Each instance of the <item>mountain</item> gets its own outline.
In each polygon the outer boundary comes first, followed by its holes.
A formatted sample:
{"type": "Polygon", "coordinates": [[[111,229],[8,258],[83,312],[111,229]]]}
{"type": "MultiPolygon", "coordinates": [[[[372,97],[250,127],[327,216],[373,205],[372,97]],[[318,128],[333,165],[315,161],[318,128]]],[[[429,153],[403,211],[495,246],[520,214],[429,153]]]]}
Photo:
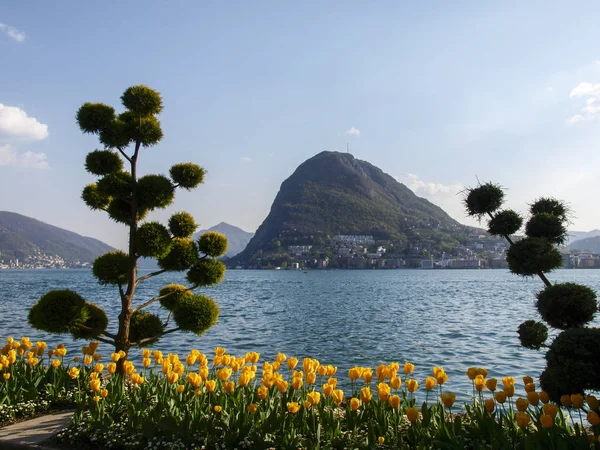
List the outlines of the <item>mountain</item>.
{"type": "Polygon", "coordinates": [[[67,262],[79,261],[84,262],[92,262],[97,256],[114,249],[108,245],[96,239],[80,235],[13,212],[0,211],[0,259],[25,259],[36,254],[44,254],[60,257],[67,262]]]}
{"type": "Polygon", "coordinates": [[[580,240],[600,236],[600,230],[596,229],[593,230],[588,232],[576,231],[569,231],[568,234],[568,243],[571,244],[580,240]]]}
{"type": "Polygon", "coordinates": [[[254,233],[247,232],[235,226],[222,222],[210,228],[200,231],[194,235],[194,239],[196,239],[201,235],[209,231],[216,231],[225,235],[228,241],[228,248],[225,257],[229,258],[243,251],[254,235],[254,233]]]}
{"type": "Polygon", "coordinates": [[[410,189],[368,162],[354,158],[351,154],[335,152],[322,152],[302,163],[289,178],[283,182],[268,215],[244,251],[231,260],[232,264],[245,264],[254,257],[290,245],[306,245],[317,244],[340,234],[360,234],[371,235],[378,240],[385,240],[406,246],[425,243],[436,246],[459,244],[459,236],[467,234],[469,228],[458,223],[440,208],[427,200],[416,196],[410,189]]]}
{"type": "Polygon", "coordinates": [[[570,250],[587,250],[593,253],[600,253],[600,236],[593,236],[591,237],[583,238],[570,243],[567,247],[570,250]]]}

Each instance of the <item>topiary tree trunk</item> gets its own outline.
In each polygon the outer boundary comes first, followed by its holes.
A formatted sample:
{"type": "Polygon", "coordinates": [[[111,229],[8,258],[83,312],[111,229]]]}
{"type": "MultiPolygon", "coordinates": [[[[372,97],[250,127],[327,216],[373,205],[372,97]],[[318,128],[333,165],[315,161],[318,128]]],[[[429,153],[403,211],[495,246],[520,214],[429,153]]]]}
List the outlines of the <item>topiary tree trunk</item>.
{"type": "MultiPolygon", "coordinates": [[[[217,322],[219,310],[214,300],[202,295],[192,294],[194,289],[219,283],[225,274],[225,265],[216,259],[227,251],[226,237],[216,232],[205,233],[195,243],[191,238],[198,225],[188,212],[175,213],[170,217],[167,227],[157,222],[143,222],[146,216],[151,210],[167,208],[173,202],[176,188],[192,190],[203,182],[205,169],[190,162],[172,165],[169,172],[170,177],[154,174],[138,176],[138,160],[142,153],[159,142],[164,137],[157,116],[162,110],[162,99],[158,92],[142,85],[127,88],[121,98],[125,111],[119,114],[110,106],[100,103],[86,103],[78,110],[76,118],[80,128],[85,133],[97,134],[104,149],[92,151],[86,156],[85,169],[99,178],[97,182],[83,188],[82,199],[91,209],[104,211],[114,220],[127,226],[129,235],[128,254],[121,251],[109,252],[97,258],[93,264],[93,273],[100,284],[117,286],[121,305],[116,333],[107,332],[108,318],[103,310],[71,290],[59,290],[48,292],[29,310],[29,323],[35,328],[52,333],[71,333],[74,338],[96,339],[114,346],[116,351],[128,353],[131,347],[149,345],[167,334],[179,331],[202,334],[217,322]],[[136,288],[140,283],[164,273],[187,271],[188,286],[169,284],[162,289],[153,297],[136,306],[133,304],[136,288]],[[137,262],[140,257],[157,258],[160,270],[138,277],[137,262]],[[166,320],[142,310],[158,301],[168,312],[166,320]],[[176,323],[168,330],[171,318],[176,323]]],[[[126,358],[120,358],[118,366],[119,373],[123,373],[123,364],[126,358]]]]}
{"type": "Polygon", "coordinates": [[[567,235],[568,208],[561,202],[552,198],[540,198],[530,205],[530,217],[525,226],[525,238],[514,243],[512,236],[522,228],[523,218],[513,210],[499,210],[504,201],[504,192],[501,187],[492,183],[486,183],[466,190],[464,202],[468,215],[480,218],[488,216],[488,233],[504,237],[510,245],[507,255],[507,262],[511,272],[524,277],[537,275],[544,282],[545,288],[537,294],[536,306],[543,320],[552,327],[562,331],[548,347],[545,343],[548,337],[548,327],[543,323],[533,320],[527,320],[519,326],[518,332],[521,343],[524,347],[538,350],[543,347],[549,348],[546,354],[547,367],[539,378],[542,387],[557,403],[564,394],[582,393],[587,389],[600,390],[600,330],[596,328],[586,328],[586,324],[593,320],[598,308],[596,293],[588,287],[574,283],[551,284],[545,274],[562,266],[562,257],[556,246],[564,243],[567,235]]]}

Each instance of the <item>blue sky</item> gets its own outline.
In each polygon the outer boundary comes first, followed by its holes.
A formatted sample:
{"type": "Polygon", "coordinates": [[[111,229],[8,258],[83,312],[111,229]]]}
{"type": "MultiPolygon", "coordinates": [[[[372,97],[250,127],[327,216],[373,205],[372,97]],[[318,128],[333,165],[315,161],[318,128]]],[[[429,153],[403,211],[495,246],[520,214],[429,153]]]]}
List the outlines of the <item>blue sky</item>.
{"type": "Polygon", "coordinates": [[[14,211],[123,247],[126,241],[125,228],[110,221],[103,213],[89,211],[79,198],[82,187],[94,179],[82,169],[86,153],[100,146],[95,137],[81,134],[74,121],[75,110],[85,101],[105,102],[120,108],[119,97],[129,85],[146,84],[162,92],[165,108],[160,117],[165,135],[162,143],[143,152],[140,163],[141,173],[166,172],[173,163],[193,160],[208,169],[207,183],[191,193],[179,192],[172,209],[155,213],[153,219],[166,219],[173,210],[189,210],[205,228],[224,221],[253,232],[264,219],[281,184],[301,162],[324,150],[345,151],[347,141],[355,157],[371,162],[443,208],[462,223],[471,223],[463,215],[458,191],[481,180],[493,180],[508,188],[508,205],[522,212],[536,196],[553,195],[568,202],[574,211],[572,229],[587,230],[600,227],[599,195],[600,141],[600,35],[598,2],[429,2],[425,5],[406,2],[253,2],[65,1],[58,3],[11,2],[0,10],[0,174],[3,188],[0,210],[14,211]]]}

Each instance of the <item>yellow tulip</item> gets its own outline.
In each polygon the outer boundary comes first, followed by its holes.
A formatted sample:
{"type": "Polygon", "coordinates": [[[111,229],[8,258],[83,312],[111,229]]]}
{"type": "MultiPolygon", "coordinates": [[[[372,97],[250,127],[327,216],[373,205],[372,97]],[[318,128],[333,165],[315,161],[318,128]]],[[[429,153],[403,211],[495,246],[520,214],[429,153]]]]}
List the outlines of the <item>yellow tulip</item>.
{"type": "Polygon", "coordinates": [[[157,350],[155,350],[153,354],[155,362],[158,363],[160,363],[159,360],[163,361],[163,355],[161,351],[157,350]]]}
{"type": "Polygon", "coordinates": [[[436,380],[439,385],[443,385],[448,379],[448,375],[443,371],[442,372],[438,372],[438,376],[437,374],[436,380]]]}
{"type": "Polygon", "coordinates": [[[362,369],[361,371],[359,367],[354,367],[348,370],[348,377],[349,377],[351,381],[355,381],[360,378],[362,374],[362,369]]]}
{"type": "Polygon", "coordinates": [[[216,381],[214,380],[207,380],[205,383],[205,385],[207,392],[211,393],[215,391],[216,385],[216,381]]]}
{"type": "Polygon", "coordinates": [[[391,386],[394,390],[398,390],[400,388],[401,384],[401,378],[397,376],[395,376],[390,379],[390,382],[391,386]]]}
{"type": "Polygon", "coordinates": [[[215,413],[220,413],[222,410],[221,406],[217,405],[215,405],[213,409],[215,413]]]}
{"type": "Polygon", "coordinates": [[[503,387],[512,386],[514,386],[515,380],[513,377],[502,377],[503,387]]]}
{"type": "Polygon", "coordinates": [[[99,392],[101,383],[100,380],[96,379],[92,379],[90,382],[90,389],[94,392],[99,392]]]}
{"type": "Polygon", "coordinates": [[[587,415],[587,421],[594,426],[596,426],[600,424],[600,417],[596,412],[592,411],[589,411],[587,415]]]}
{"type": "Polygon", "coordinates": [[[298,377],[294,377],[292,381],[292,386],[294,390],[298,390],[303,386],[303,382],[302,378],[298,377]]]}
{"type": "Polygon", "coordinates": [[[186,357],[186,362],[187,366],[191,366],[194,365],[197,359],[197,356],[193,354],[188,354],[186,357]]]}
{"type": "Polygon", "coordinates": [[[94,372],[92,372],[89,374],[89,378],[95,380],[97,380],[99,377],[98,373],[94,372]]]}
{"type": "Polygon", "coordinates": [[[289,370],[293,370],[295,368],[298,363],[298,359],[293,357],[289,357],[287,361],[287,366],[289,370]]]}
{"type": "Polygon", "coordinates": [[[221,347],[217,347],[214,349],[216,357],[217,356],[222,356],[226,353],[226,349],[225,349],[221,347]]]}
{"type": "Polygon", "coordinates": [[[549,396],[545,391],[541,391],[539,394],[540,401],[545,404],[549,402],[550,401],[549,396]]]}
{"type": "Polygon", "coordinates": [[[143,349],[142,352],[142,357],[145,358],[150,358],[152,354],[151,350],[149,349],[143,349]]]}
{"type": "Polygon", "coordinates": [[[540,416],[540,422],[543,428],[549,428],[553,427],[554,424],[553,417],[549,415],[545,414],[544,414],[540,416]]]}
{"type": "Polygon", "coordinates": [[[588,395],[586,398],[586,402],[590,409],[594,410],[598,408],[599,404],[599,402],[597,398],[593,395],[588,395]]]}
{"type": "Polygon", "coordinates": [[[477,375],[474,381],[475,381],[475,387],[478,392],[482,392],[485,387],[486,386],[484,377],[481,375],[477,375]]]}
{"type": "Polygon", "coordinates": [[[335,388],[336,387],[327,383],[323,385],[323,392],[325,397],[328,398],[332,393],[335,388]]]}
{"type": "Polygon", "coordinates": [[[569,407],[571,406],[571,399],[569,395],[567,394],[560,396],[560,401],[563,406],[568,408],[569,407]]]}
{"type": "Polygon", "coordinates": [[[339,406],[343,400],[344,396],[343,390],[339,389],[335,389],[332,393],[332,397],[336,405],[339,406]]]}
{"type": "Polygon", "coordinates": [[[430,376],[426,378],[425,386],[427,390],[431,390],[435,387],[436,383],[436,380],[432,377],[430,376]]]}
{"type": "Polygon", "coordinates": [[[314,391],[307,393],[307,397],[312,406],[315,406],[319,404],[321,399],[321,396],[319,392],[314,391]]]}
{"type": "Polygon", "coordinates": [[[366,383],[370,383],[372,381],[373,373],[371,369],[369,368],[368,368],[363,371],[362,376],[363,378],[366,383]]]}
{"type": "Polygon", "coordinates": [[[530,421],[530,415],[524,412],[518,412],[515,414],[515,418],[518,426],[523,429],[524,428],[528,425],[530,421]]]}
{"type": "Polygon", "coordinates": [[[256,404],[252,403],[253,404],[249,404],[247,408],[248,412],[250,412],[252,414],[256,413],[258,406],[256,404]]]}
{"type": "Polygon", "coordinates": [[[406,385],[408,390],[410,393],[414,393],[418,388],[418,383],[417,381],[413,379],[410,379],[406,381],[406,385]]]}
{"type": "Polygon", "coordinates": [[[121,357],[120,353],[112,353],[111,356],[112,361],[116,363],[117,362],[121,359],[121,357]]]}
{"type": "Polygon", "coordinates": [[[129,375],[133,374],[135,371],[135,367],[131,361],[125,361],[124,366],[123,365],[126,374],[129,375]]]}
{"type": "Polygon", "coordinates": [[[318,370],[317,371],[320,377],[326,376],[327,372],[327,366],[319,366],[318,370]]]}
{"type": "Polygon", "coordinates": [[[228,381],[223,384],[224,389],[226,393],[231,393],[234,391],[235,387],[235,382],[233,381],[228,381]]]}
{"type": "Polygon", "coordinates": [[[449,393],[444,393],[442,396],[442,402],[447,408],[451,408],[454,403],[456,399],[456,398],[455,394],[449,393]]]}
{"type": "Polygon", "coordinates": [[[327,376],[330,377],[334,376],[337,372],[337,367],[332,365],[328,365],[327,368],[328,366],[327,372],[327,376]]]}
{"type": "Polygon", "coordinates": [[[149,367],[151,363],[151,359],[149,358],[143,358],[142,361],[142,366],[145,368],[149,367]]]}
{"type": "Polygon", "coordinates": [[[372,394],[369,388],[370,387],[365,387],[360,390],[360,398],[363,403],[368,403],[370,402],[372,398],[372,394]]]}
{"type": "Polygon", "coordinates": [[[475,367],[469,367],[466,373],[468,377],[470,380],[474,380],[477,375],[477,368],[475,367]]]}
{"type": "Polygon", "coordinates": [[[531,405],[534,406],[538,406],[539,402],[539,395],[538,393],[534,391],[529,391],[531,392],[527,392],[527,398],[531,405]]]}
{"type": "Polygon", "coordinates": [[[191,373],[190,373],[186,376],[186,380],[193,386],[191,387],[197,388],[201,385],[202,381],[202,378],[197,374],[193,372],[191,373]]]}
{"type": "Polygon", "coordinates": [[[243,372],[240,376],[238,382],[238,384],[242,387],[243,387],[247,386],[250,381],[251,381],[252,377],[249,373],[245,373],[243,372]]]}
{"type": "Polygon", "coordinates": [[[332,377],[327,380],[327,384],[333,386],[333,388],[336,388],[337,386],[337,378],[332,377]]]}
{"type": "Polygon", "coordinates": [[[378,438],[378,442],[381,446],[385,441],[385,438],[383,436],[379,436],[378,438]]]}
{"type": "Polygon", "coordinates": [[[53,368],[58,368],[60,366],[61,362],[59,359],[56,359],[52,360],[51,364],[53,368]]]}
{"type": "Polygon", "coordinates": [[[384,380],[388,377],[389,371],[389,369],[387,365],[381,364],[376,369],[376,376],[379,381],[383,381],[384,380]]]}
{"type": "Polygon", "coordinates": [[[104,369],[104,365],[99,363],[95,365],[93,370],[95,371],[93,372],[100,373],[104,369]]]}
{"type": "Polygon", "coordinates": [[[439,373],[444,373],[444,369],[441,367],[435,367],[432,370],[432,374],[436,379],[439,373]]]}
{"type": "Polygon", "coordinates": [[[410,407],[406,409],[406,415],[408,420],[412,423],[416,422],[418,418],[419,414],[418,409],[414,407],[410,407]]]}
{"type": "Polygon", "coordinates": [[[531,392],[535,391],[535,384],[533,383],[527,383],[529,384],[525,384],[525,391],[527,392],[531,392]]]}
{"type": "Polygon", "coordinates": [[[415,365],[409,362],[405,362],[404,367],[404,373],[407,375],[409,375],[414,371],[415,365]]]}
{"type": "Polygon", "coordinates": [[[138,374],[132,374],[131,376],[131,380],[133,384],[139,385],[143,384],[145,380],[144,377],[138,374]]]}
{"type": "Polygon", "coordinates": [[[300,409],[300,405],[296,402],[288,402],[287,404],[287,408],[288,412],[292,414],[296,414],[299,410],[300,409]]]}
{"type": "Polygon", "coordinates": [[[397,395],[391,395],[388,401],[392,407],[393,408],[398,408],[401,402],[401,400],[399,396],[397,395]]]}
{"type": "Polygon", "coordinates": [[[525,412],[527,409],[529,405],[529,401],[523,398],[519,397],[516,401],[516,406],[518,411],[523,412],[525,412]]]}
{"type": "Polygon", "coordinates": [[[282,380],[281,380],[277,382],[277,388],[280,393],[284,393],[286,392],[288,388],[288,384],[286,381],[282,380]]]}
{"type": "Polygon", "coordinates": [[[28,364],[32,367],[38,364],[39,363],[39,359],[35,357],[33,357],[28,360],[28,364]]]}
{"type": "Polygon", "coordinates": [[[108,373],[112,375],[113,374],[116,372],[116,367],[117,367],[115,363],[111,363],[107,364],[107,369],[108,373]]]}
{"type": "Polygon", "coordinates": [[[534,383],[534,381],[532,377],[528,376],[524,376],[523,379],[522,377],[524,385],[530,384],[534,383]]]}
{"type": "Polygon", "coordinates": [[[498,391],[495,395],[495,399],[498,403],[503,404],[506,400],[506,395],[504,391],[498,391]]]}
{"type": "Polygon", "coordinates": [[[357,398],[352,397],[350,401],[350,406],[352,410],[353,411],[357,411],[360,406],[360,400],[357,398]]]}
{"type": "Polygon", "coordinates": [[[503,389],[503,391],[506,395],[507,397],[511,397],[514,395],[515,391],[515,386],[513,385],[505,385],[503,389]]]}
{"type": "Polygon", "coordinates": [[[583,395],[579,394],[571,394],[570,399],[571,403],[574,408],[579,409],[583,407],[584,400],[583,395]]]}
{"type": "Polygon", "coordinates": [[[108,391],[107,389],[103,389],[100,391],[100,395],[102,398],[106,398],[108,395],[108,391]]]}
{"type": "Polygon", "coordinates": [[[260,399],[263,400],[268,396],[268,388],[264,386],[259,386],[257,389],[257,394],[260,399]]]}
{"type": "Polygon", "coordinates": [[[494,400],[490,398],[485,400],[485,410],[490,413],[494,411],[495,405],[495,404],[494,400]]]}
{"type": "Polygon", "coordinates": [[[201,378],[205,381],[208,377],[209,373],[208,367],[206,366],[201,366],[199,373],[201,378]]]}
{"type": "Polygon", "coordinates": [[[185,390],[185,386],[183,385],[178,385],[177,389],[178,393],[183,393],[185,390]]]}
{"type": "Polygon", "coordinates": [[[4,372],[3,377],[5,381],[9,380],[11,374],[9,373],[5,373],[4,372]]]}
{"type": "Polygon", "coordinates": [[[57,347],[57,350],[56,348],[55,352],[59,357],[63,357],[66,355],[67,351],[67,350],[64,346],[62,347],[57,347]]]}
{"type": "Polygon", "coordinates": [[[79,377],[80,369],[76,367],[72,367],[68,372],[69,377],[73,379],[77,379],[79,377]]]}
{"type": "Polygon", "coordinates": [[[101,399],[101,397],[97,395],[93,397],[92,400],[96,403],[98,403],[101,399]]]}
{"type": "Polygon", "coordinates": [[[558,408],[556,405],[549,403],[544,405],[543,406],[542,408],[544,413],[545,414],[549,415],[554,418],[557,414],[558,410],[558,408]]]}
{"type": "Polygon", "coordinates": [[[96,362],[100,361],[102,357],[103,356],[97,353],[96,352],[93,356],[93,360],[96,362]]]}
{"type": "Polygon", "coordinates": [[[230,368],[224,367],[216,371],[216,374],[218,378],[222,381],[226,381],[231,375],[232,374],[232,370],[230,368]]]}
{"type": "Polygon", "coordinates": [[[179,375],[175,372],[170,372],[167,376],[167,380],[169,384],[173,384],[177,382],[179,378],[179,375]]]}

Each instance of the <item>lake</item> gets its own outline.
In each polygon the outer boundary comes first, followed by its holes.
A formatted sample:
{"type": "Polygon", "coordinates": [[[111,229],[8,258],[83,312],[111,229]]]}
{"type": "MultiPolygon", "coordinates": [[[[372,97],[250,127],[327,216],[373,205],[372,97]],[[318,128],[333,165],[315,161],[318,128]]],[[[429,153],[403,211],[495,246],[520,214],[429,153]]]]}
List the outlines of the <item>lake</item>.
{"type": "MultiPolygon", "coordinates": [[[[516,329],[524,320],[539,318],[534,306],[535,293],[544,287],[538,278],[524,279],[503,270],[428,270],[280,271],[229,270],[220,286],[197,291],[214,298],[222,310],[218,323],[203,336],[178,333],[169,334],[154,347],[166,352],[179,352],[183,358],[191,348],[196,348],[212,357],[212,349],[220,345],[236,356],[252,351],[261,352],[261,360],[273,360],[278,351],[300,358],[309,356],[339,367],[339,380],[347,380],[347,369],[355,365],[375,367],[381,363],[410,361],[416,365],[415,376],[421,384],[434,366],[443,366],[449,375],[448,388],[462,398],[470,397],[471,385],[464,373],[469,366],[487,367],[490,377],[514,376],[519,381],[523,375],[538,376],[545,366],[542,353],[520,347],[516,329]]],[[[69,335],[48,335],[32,329],[26,321],[28,309],[48,290],[69,288],[104,308],[111,320],[108,330],[113,330],[119,306],[118,293],[114,287],[99,285],[88,270],[2,270],[0,275],[2,331],[0,338],[28,336],[34,341],[44,339],[52,346],[63,341],[70,350],[69,356],[77,355],[84,341],[73,342],[69,335]]],[[[600,291],[600,270],[559,270],[549,275],[551,282],[574,281],[600,291]]],[[[174,282],[184,284],[183,273],[160,275],[141,284],[136,292],[138,304],[156,294],[163,285],[174,282]]],[[[157,301],[149,310],[166,316],[157,301]]],[[[99,352],[107,356],[110,352],[109,346],[101,344],[99,352]]],[[[139,352],[133,351],[134,360],[139,360],[139,352]]],[[[600,325],[597,317],[594,326],[600,325]]]]}

